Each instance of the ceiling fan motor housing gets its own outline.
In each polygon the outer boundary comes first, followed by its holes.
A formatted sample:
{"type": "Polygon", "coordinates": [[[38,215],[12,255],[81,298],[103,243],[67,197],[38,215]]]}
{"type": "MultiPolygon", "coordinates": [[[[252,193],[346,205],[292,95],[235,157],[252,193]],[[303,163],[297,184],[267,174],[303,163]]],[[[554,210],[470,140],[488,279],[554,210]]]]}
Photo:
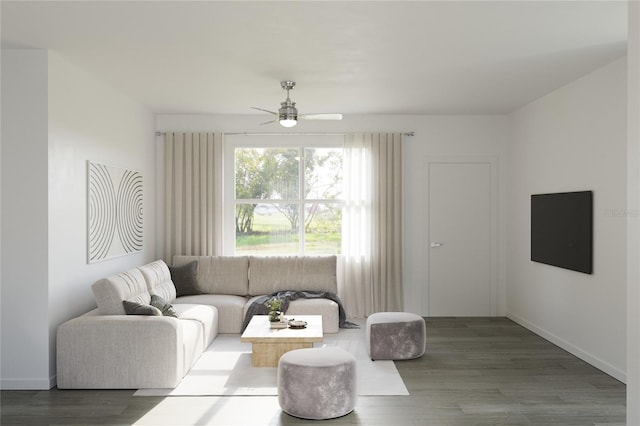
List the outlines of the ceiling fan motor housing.
{"type": "Polygon", "coordinates": [[[279,120],[297,120],[298,112],[294,102],[288,100],[281,103],[281,107],[278,111],[279,115],[279,120]]]}

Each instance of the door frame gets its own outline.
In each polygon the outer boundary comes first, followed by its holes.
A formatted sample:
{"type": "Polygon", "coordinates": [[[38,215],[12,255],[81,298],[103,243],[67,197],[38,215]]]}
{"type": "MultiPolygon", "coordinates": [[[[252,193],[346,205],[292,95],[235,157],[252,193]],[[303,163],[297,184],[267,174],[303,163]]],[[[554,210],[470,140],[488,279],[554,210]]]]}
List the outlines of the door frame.
{"type": "Polygon", "coordinates": [[[422,253],[423,265],[421,273],[422,279],[422,299],[421,303],[422,315],[429,316],[430,284],[429,280],[430,260],[429,254],[431,237],[430,226],[430,207],[429,203],[430,197],[429,191],[430,183],[430,164],[488,164],[490,168],[490,248],[490,311],[492,316],[497,316],[498,312],[498,219],[498,189],[498,156],[479,156],[425,156],[423,174],[426,190],[422,193],[425,216],[423,233],[426,237],[422,247],[422,253]]]}

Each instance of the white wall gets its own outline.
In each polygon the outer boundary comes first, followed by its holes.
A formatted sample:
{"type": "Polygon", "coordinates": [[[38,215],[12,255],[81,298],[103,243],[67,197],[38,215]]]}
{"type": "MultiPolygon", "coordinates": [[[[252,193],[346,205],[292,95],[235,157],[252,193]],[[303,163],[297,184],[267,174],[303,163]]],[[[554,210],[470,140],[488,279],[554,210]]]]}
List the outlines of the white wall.
{"type": "Polygon", "coordinates": [[[97,279],[138,266],[155,259],[155,198],[156,192],[154,118],[149,110],[81,70],[50,53],[49,68],[49,234],[49,308],[51,356],[51,369],[55,372],[55,330],[59,324],[95,306],[91,285],[97,279]],[[139,171],[143,177],[144,248],[142,252],[87,265],[87,160],[139,171]]]}
{"type": "MultiPolygon", "coordinates": [[[[96,307],[90,285],[99,278],[122,271],[155,259],[155,166],[154,119],[150,111],[81,70],[69,64],[54,54],[40,51],[37,63],[24,63],[14,60],[3,51],[3,141],[5,124],[9,119],[5,114],[4,67],[15,67],[18,81],[29,87],[33,82],[28,76],[34,73],[38,76],[39,89],[44,93],[28,105],[31,109],[17,110],[23,99],[17,96],[5,100],[9,111],[16,111],[16,131],[29,134],[38,128],[37,144],[29,149],[24,138],[20,141],[27,152],[21,157],[8,158],[3,154],[3,205],[12,199],[4,197],[7,191],[19,202],[33,204],[29,208],[14,212],[14,216],[2,215],[3,224],[2,243],[3,248],[2,315],[11,316],[12,322],[2,321],[2,389],[47,389],[55,384],[55,335],[58,324],[96,307]],[[89,265],[87,261],[87,188],[87,159],[142,172],[144,185],[144,250],[139,253],[89,265]],[[38,176],[36,192],[20,186],[24,177],[38,176]],[[26,250],[15,250],[17,236],[23,237],[26,250]],[[5,173],[5,163],[9,163],[15,170],[5,173]],[[16,235],[16,239],[4,233],[6,227],[16,235]],[[29,278],[37,273],[37,280],[29,278]],[[38,214],[37,222],[31,215],[38,214]]],[[[31,56],[33,51],[21,51],[20,55],[31,56]]]]}
{"type": "Polygon", "coordinates": [[[626,59],[622,58],[561,88],[511,114],[511,129],[508,148],[508,196],[507,315],[516,321],[617,378],[625,381],[626,363],[626,316],[624,307],[626,303],[626,179],[626,59]],[[530,194],[562,191],[594,190],[594,275],[584,274],[530,261],[530,194]]]}
{"type": "MultiPolygon", "coordinates": [[[[340,122],[301,122],[290,131],[304,133],[325,132],[374,131],[402,132],[415,131],[415,136],[405,138],[404,163],[405,195],[405,230],[404,243],[405,269],[404,310],[427,315],[422,306],[423,294],[425,288],[425,272],[423,268],[426,252],[426,230],[424,223],[426,198],[424,192],[424,163],[427,156],[442,155],[465,156],[493,156],[498,159],[500,176],[504,175],[504,163],[506,152],[507,122],[505,116],[347,116],[340,122]]],[[[256,124],[265,121],[265,116],[157,115],[157,131],[199,131],[284,133],[285,129],[275,124],[271,126],[260,126],[256,124]]],[[[499,298],[498,314],[504,314],[505,298],[504,244],[506,227],[502,224],[499,233],[499,298]]],[[[500,179],[499,198],[500,206],[499,215],[504,217],[504,179],[500,179]]],[[[162,155],[159,149],[159,177],[162,173],[162,155]]],[[[159,197],[158,212],[163,210],[163,200],[159,197]]],[[[163,187],[161,177],[157,187],[163,187]]],[[[162,229],[162,217],[157,224],[162,229]]],[[[158,138],[160,145],[163,138],[158,138]]],[[[164,242],[158,241],[160,247],[164,242]]]]}
{"type": "Polygon", "coordinates": [[[1,352],[0,387],[5,388],[47,388],[49,381],[48,299],[47,279],[48,269],[47,246],[48,236],[47,217],[48,207],[47,184],[48,162],[47,137],[47,52],[40,50],[2,50],[2,132],[2,213],[1,234],[2,256],[1,295],[1,352]]]}
{"type": "Polygon", "coordinates": [[[640,226],[639,222],[640,218],[640,2],[634,1],[629,1],[628,50],[628,90],[627,133],[628,146],[627,150],[628,162],[628,192],[627,219],[628,229],[627,260],[628,264],[627,293],[627,424],[631,425],[640,424],[640,261],[640,226]]]}

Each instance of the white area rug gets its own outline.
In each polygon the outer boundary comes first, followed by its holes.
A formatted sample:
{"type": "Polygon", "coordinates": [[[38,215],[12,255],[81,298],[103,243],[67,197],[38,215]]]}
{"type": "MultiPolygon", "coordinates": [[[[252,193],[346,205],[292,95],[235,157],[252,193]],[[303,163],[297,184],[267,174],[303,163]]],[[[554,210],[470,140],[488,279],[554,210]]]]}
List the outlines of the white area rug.
{"type": "MultiPolygon", "coordinates": [[[[255,368],[251,366],[251,343],[240,343],[239,335],[219,335],[175,389],[139,389],[134,396],[220,396],[224,395],[263,396],[277,395],[277,368],[255,368]]],[[[370,395],[409,395],[402,379],[392,361],[370,361],[365,347],[364,326],[360,329],[341,329],[337,334],[325,334],[323,343],[316,343],[315,347],[328,346],[338,346],[352,353],[357,361],[358,394],[363,396],[370,395]]]]}

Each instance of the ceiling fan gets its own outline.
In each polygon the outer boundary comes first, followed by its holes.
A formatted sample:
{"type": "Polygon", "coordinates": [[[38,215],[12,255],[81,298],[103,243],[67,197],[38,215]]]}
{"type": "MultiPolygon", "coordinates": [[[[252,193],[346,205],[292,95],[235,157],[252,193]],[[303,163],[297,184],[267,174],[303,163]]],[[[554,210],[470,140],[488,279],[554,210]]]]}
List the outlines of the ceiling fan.
{"type": "Polygon", "coordinates": [[[312,114],[298,115],[298,111],[296,107],[296,103],[290,100],[289,92],[296,86],[296,81],[281,81],[281,87],[288,93],[285,101],[281,102],[281,106],[277,112],[255,107],[251,108],[272,114],[278,117],[276,120],[269,121],[261,124],[267,124],[277,122],[284,127],[292,127],[296,125],[298,119],[313,120],[342,120],[342,114],[312,114]]]}

